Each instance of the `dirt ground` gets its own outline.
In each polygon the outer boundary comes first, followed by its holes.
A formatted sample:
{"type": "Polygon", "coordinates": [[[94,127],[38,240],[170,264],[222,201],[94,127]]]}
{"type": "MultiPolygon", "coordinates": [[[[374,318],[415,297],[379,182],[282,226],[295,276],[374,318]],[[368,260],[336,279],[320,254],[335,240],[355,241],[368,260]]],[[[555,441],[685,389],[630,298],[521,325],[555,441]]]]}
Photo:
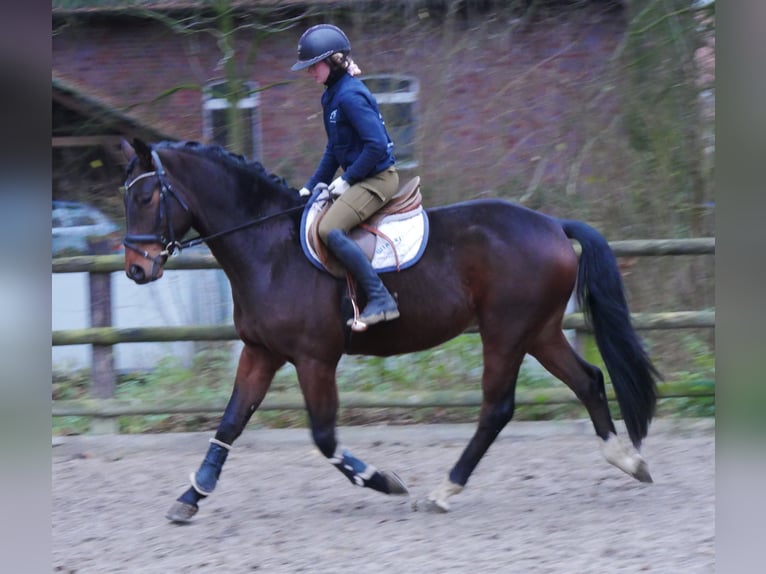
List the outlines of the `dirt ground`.
{"type": "Polygon", "coordinates": [[[452,510],[444,515],[413,510],[413,501],[422,499],[440,482],[457,459],[472,432],[474,425],[440,425],[345,427],[338,430],[342,444],[368,463],[397,472],[409,486],[410,497],[390,497],[352,485],[314,449],[307,430],[247,430],[234,447],[215,493],[201,503],[200,511],[189,525],[170,524],[163,515],[188,484],[188,474],[200,464],[211,433],[122,436],[85,436],[54,439],[52,453],[52,501],[53,571],[73,573],[298,573],[382,572],[455,573],[519,572],[524,573],[714,573],[715,434],[713,420],[655,421],[642,449],[655,483],[641,484],[604,461],[588,421],[510,423],[481,462],[464,491],[451,499],[452,510]]]}

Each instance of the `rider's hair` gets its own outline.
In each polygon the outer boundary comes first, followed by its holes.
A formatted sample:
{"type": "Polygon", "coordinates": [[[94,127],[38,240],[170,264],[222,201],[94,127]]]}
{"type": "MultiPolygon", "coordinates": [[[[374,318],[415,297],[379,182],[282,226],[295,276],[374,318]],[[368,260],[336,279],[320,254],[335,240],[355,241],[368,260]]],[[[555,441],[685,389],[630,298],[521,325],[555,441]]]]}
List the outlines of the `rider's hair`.
{"type": "Polygon", "coordinates": [[[345,70],[349,75],[354,76],[361,74],[361,71],[354,61],[347,53],[341,52],[336,52],[327,58],[328,63],[330,66],[331,70],[345,70]]]}

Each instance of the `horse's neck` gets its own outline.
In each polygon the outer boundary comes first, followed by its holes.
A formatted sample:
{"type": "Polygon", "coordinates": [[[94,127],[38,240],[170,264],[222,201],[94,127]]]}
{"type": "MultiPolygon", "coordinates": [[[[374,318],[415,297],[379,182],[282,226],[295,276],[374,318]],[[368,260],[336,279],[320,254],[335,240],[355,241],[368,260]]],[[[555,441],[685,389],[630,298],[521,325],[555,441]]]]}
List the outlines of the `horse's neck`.
{"type": "Polygon", "coordinates": [[[231,239],[238,240],[239,236],[256,234],[287,217],[289,210],[297,204],[287,191],[272,187],[262,181],[255,180],[244,184],[234,178],[217,186],[205,183],[203,179],[195,180],[193,174],[189,174],[189,187],[193,194],[193,212],[194,226],[201,236],[225,239],[222,243],[228,245],[231,239]]]}
{"type": "Polygon", "coordinates": [[[273,257],[270,253],[283,251],[288,259],[293,251],[300,252],[299,242],[291,250],[287,244],[283,250],[275,245],[279,242],[296,242],[299,234],[292,231],[295,221],[290,209],[298,206],[298,196],[257,175],[241,176],[230,174],[216,179],[217,185],[210,183],[209,169],[201,174],[195,168],[201,163],[196,162],[185,166],[189,169],[182,178],[192,196],[191,201],[195,229],[204,238],[211,237],[207,244],[215,258],[230,279],[241,275],[251,277],[273,257]]]}
{"type": "Polygon", "coordinates": [[[230,279],[241,275],[250,276],[254,274],[267,275],[263,273],[263,266],[272,264],[276,258],[275,252],[281,254],[279,263],[283,264],[294,256],[300,253],[299,234],[296,229],[294,214],[288,211],[293,206],[283,202],[276,202],[263,205],[260,209],[252,209],[242,210],[235,206],[236,202],[229,206],[223,206],[212,222],[209,218],[198,230],[202,236],[215,236],[206,242],[214,257],[230,279]]]}
{"type": "Polygon", "coordinates": [[[194,226],[203,236],[226,234],[230,230],[286,210],[297,202],[297,193],[294,198],[289,190],[270,180],[270,176],[246,171],[247,167],[228,166],[218,159],[195,154],[188,156],[185,152],[168,156],[171,167],[170,171],[176,174],[183,187],[192,197],[187,198],[192,206],[194,226]]]}

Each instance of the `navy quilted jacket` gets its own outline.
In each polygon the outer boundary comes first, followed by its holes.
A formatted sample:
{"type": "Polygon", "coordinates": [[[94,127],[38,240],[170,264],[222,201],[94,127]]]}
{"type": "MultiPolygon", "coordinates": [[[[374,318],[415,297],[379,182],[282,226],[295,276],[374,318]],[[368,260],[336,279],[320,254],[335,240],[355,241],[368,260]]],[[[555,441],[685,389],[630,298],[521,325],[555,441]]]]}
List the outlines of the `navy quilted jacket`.
{"type": "Polygon", "coordinates": [[[328,140],[323,156],[315,172],[305,186],[311,191],[318,182],[330,184],[339,166],[344,170],[342,177],[352,185],[394,165],[393,142],[388,134],[376,100],[364,83],[346,73],[326,89],[322,96],[322,103],[325,128],[328,140]]]}

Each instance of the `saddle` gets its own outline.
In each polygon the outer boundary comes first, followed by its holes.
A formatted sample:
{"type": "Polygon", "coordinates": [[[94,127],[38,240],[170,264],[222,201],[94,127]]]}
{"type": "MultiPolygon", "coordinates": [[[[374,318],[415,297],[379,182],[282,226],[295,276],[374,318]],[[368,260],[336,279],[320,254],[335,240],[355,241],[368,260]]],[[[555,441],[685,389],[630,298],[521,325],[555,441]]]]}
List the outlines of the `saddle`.
{"type": "MultiPolygon", "coordinates": [[[[386,223],[401,221],[415,217],[424,213],[422,207],[422,196],[420,190],[420,179],[417,175],[403,185],[397,193],[377,212],[369,219],[350,231],[349,236],[357,243],[368,258],[372,262],[375,256],[379,238],[386,242],[393,251],[396,259],[396,268],[399,269],[400,263],[396,248],[397,241],[389,237],[381,227],[386,223]]],[[[306,241],[310,249],[324,268],[334,276],[341,278],[346,276],[346,271],[324,244],[318,234],[319,224],[334,200],[325,187],[314,200],[314,203],[324,202],[321,209],[306,230],[306,241]]]]}

